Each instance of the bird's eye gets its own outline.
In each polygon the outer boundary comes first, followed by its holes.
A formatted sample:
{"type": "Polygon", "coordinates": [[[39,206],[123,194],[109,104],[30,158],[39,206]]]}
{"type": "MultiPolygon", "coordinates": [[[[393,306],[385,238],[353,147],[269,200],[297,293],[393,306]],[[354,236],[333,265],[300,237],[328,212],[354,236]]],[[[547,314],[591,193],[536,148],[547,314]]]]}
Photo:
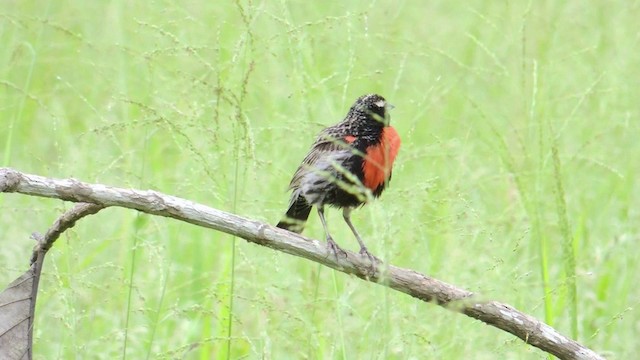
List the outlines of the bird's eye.
{"type": "Polygon", "coordinates": [[[387,103],[383,100],[379,100],[374,103],[375,106],[379,108],[384,108],[386,104],[387,103]]]}

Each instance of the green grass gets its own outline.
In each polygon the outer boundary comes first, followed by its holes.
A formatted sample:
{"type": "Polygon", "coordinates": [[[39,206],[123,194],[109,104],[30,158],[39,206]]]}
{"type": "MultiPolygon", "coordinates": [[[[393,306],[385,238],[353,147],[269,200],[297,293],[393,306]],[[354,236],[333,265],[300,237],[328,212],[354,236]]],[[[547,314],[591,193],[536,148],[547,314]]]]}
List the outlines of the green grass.
{"type": "MultiPolygon", "coordinates": [[[[35,174],[161,191],[270,223],[278,221],[289,201],[285,186],[319,129],[341,119],[356,96],[377,91],[395,105],[391,121],[404,139],[390,187],[381,199],[354,213],[354,221],[371,251],[399,266],[411,268],[515,306],[612,358],[623,359],[636,356],[640,293],[637,285],[640,193],[635,179],[640,172],[638,133],[640,60],[636,25],[640,10],[636,3],[619,1],[588,5],[581,2],[363,2],[346,4],[315,2],[154,2],[20,1],[7,3],[0,10],[0,164],[35,174]]],[[[215,232],[122,209],[108,209],[82,221],[58,241],[45,262],[35,330],[35,358],[227,358],[396,359],[419,358],[546,358],[545,354],[494,328],[379,286],[215,232]]],[[[0,278],[5,285],[27,268],[33,231],[44,232],[69,203],[10,194],[0,195],[0,278]]],[[[353,250],[358,248],[339,211],[328,211],[328,222],[338,243],[353,250]]],[[[322,240],[322,227],[314,214],[304,234],[322,240]]]]}

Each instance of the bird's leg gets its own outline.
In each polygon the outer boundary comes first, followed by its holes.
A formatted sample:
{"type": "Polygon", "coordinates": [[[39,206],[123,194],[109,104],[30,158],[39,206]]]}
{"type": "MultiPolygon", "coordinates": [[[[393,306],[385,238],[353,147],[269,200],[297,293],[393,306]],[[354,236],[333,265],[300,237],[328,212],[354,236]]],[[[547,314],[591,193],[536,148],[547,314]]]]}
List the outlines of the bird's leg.
{"type": "Polygon", "coordinates": [[[359,234],[352,223],[350,219],[352,208],[346,206],[343,211],[343,217],[345,221],[355,236],[360,246],[360,254],[369,258],[373,264],[380,261],[380,260],[370,253],[361,238],[359,234]]]}
{"type": "Polygon", "coordinates": [[[319,216],[325,232],[327,245],[328,249],[335,255],[336,259],[338,259],[338,252],[342,253],[346,259],[347,255],[346,252],[337,245],[330,235],[329,232],[324,215],[324,209],[323,205],[318,205],[317,208],[319,216]]]}

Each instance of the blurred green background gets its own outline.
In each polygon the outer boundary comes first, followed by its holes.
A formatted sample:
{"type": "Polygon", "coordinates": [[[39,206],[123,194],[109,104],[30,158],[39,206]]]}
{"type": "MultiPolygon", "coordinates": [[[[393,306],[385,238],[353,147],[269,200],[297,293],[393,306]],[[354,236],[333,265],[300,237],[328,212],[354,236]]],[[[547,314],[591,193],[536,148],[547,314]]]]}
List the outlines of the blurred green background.
{"type": "MultiPolygon", "coordinates": [[[[160,191],[273,224],[287,208],[289,179],[319,130],[342,119],[352,102],[363,93],[378,92],[396,106],[391,119],[403,139],[391,186],[379,200],[354,213],[354,221],[373,253],[396,265],[414,269],[496,300],[512,304],[612,359],[630,359],[640,351],[639,286],[640,195],[635,177],[640,172],[639,111],[640,96],[639,1],[532,1],[528,2],[464,1],[331,2],[77,1],[3,1],[0,17],[0,165],[39,175],[160,191]]],[[[338,359],[541,359],[546,354],[505,333],[477,321],[306,261],[177,221],[113,208],[83,220],[57,242],[46,260],[35,329],[35,358],[338,359]]],[[[31,232],[44,232],[71,203],[4,193],[0,197],[0,284],[7,284],[27,268],[32,245],[31,232]]],[[[335,239],[347,249],[359,248],[337,210],[327,214],[335,239]]],[[[314,213],[304,235],[322,240],[322,228],[314,213]]]]}

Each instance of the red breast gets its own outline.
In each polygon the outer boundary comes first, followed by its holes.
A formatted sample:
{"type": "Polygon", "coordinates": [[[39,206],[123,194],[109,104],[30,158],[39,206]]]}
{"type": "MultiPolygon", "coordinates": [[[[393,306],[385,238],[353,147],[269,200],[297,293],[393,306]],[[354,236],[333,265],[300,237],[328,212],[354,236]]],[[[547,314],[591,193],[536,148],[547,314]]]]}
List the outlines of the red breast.
{"type": "Polygon", "coordinates": [[[387,126],[382,130],[381,140],[378,144],[370,146],[366,149],[366,156],[363,162],[363,176],[364,174],[363,184],[368,188],[373,191],[386,182],[390,177],[392,166],[401,145],[401,140],[396,130],[392,126],[387,126]]]}

